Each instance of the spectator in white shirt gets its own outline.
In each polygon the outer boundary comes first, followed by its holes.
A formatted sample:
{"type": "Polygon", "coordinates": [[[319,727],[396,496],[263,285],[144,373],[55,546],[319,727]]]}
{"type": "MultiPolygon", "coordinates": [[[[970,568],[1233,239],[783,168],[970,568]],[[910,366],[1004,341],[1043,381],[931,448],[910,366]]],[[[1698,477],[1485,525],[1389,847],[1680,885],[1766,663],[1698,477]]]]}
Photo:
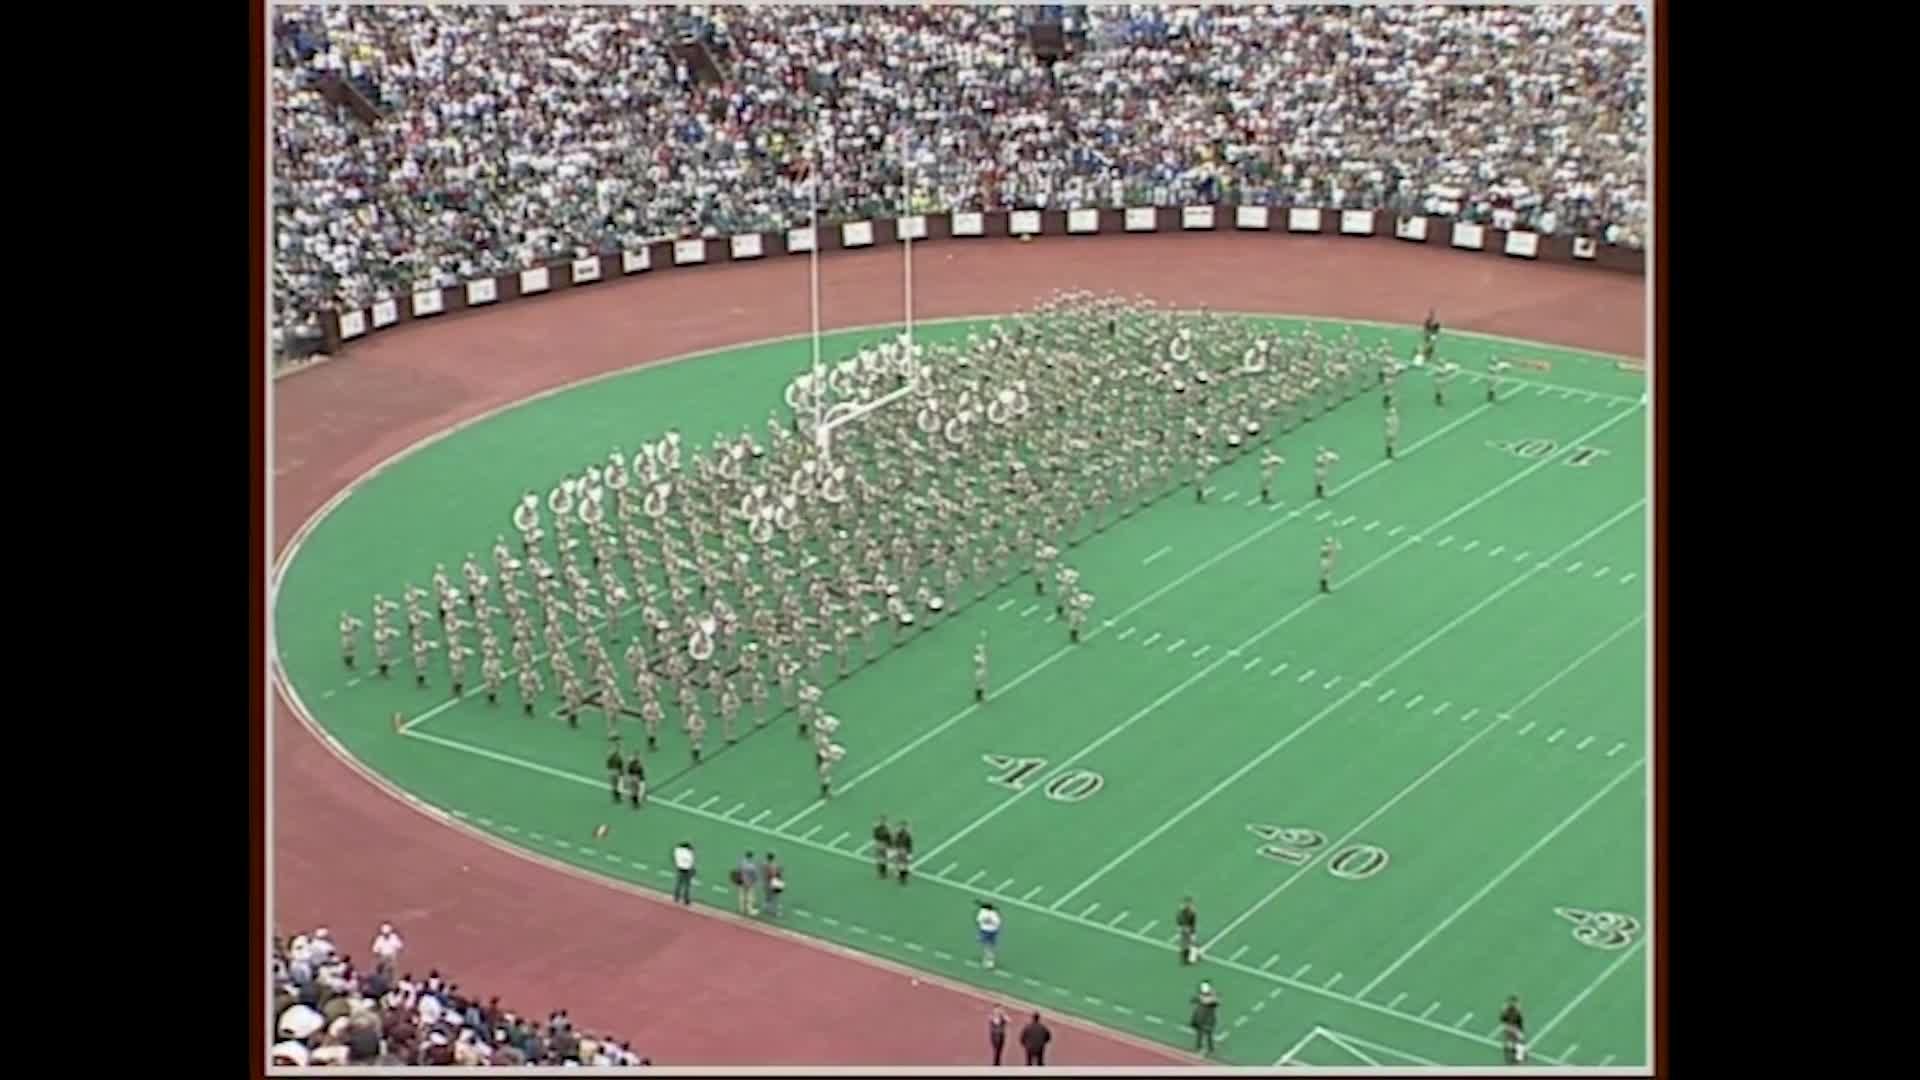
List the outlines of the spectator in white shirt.
{"type": "Polygon", "coordinates": [[[695,856],[694,849],[690,842],[683,841],[673,849],[672,858],[675,870],[675,880],[673,892],[674,901],[691,907],[695,867],[695,856]]]}
{"type": "Polygon", "coordinates": [[[397,971],[400,957],[404,944],[401,938],[390,924],[383,923],[371,946],[372,951],[378,963],[386,965],[397,971]]]}

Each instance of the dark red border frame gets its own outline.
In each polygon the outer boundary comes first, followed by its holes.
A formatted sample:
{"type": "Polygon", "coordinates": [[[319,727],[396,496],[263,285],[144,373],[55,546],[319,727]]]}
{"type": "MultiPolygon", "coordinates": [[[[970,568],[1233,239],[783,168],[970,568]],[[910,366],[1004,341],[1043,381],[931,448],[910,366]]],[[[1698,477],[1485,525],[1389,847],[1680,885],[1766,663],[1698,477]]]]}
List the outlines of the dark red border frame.
{"type": "MultiPolygon", "coordinates": [[[[266,396],[272,363],[267,344],[266,127],[267,0],[250,0],[248,7],[248,287],[246,325],[249,337],[249,601],[248,742],[249,866],[247,1075],[264,1075],[267,1060],[266,925],[266,733],[268,700],[267,661],[266,396]]],[[[1670,207],[1669,200],[1670,0],[1650,0],[1653,22],[1652,77],[1655,95],[1652,265],[1654,269],[1651,380],[1658,401],[1653,428],[1654,583],[1653,714],[1654,947],[1653,1070],[1656,1076],[1670,1075],[1668,1010],[1658,1006],[1669,1001],[1669,891],[1665,871],[1669,848],[1668,793],[1669,592],[1667,515],[1669,482],[1668,384],[1670,207]]]]}

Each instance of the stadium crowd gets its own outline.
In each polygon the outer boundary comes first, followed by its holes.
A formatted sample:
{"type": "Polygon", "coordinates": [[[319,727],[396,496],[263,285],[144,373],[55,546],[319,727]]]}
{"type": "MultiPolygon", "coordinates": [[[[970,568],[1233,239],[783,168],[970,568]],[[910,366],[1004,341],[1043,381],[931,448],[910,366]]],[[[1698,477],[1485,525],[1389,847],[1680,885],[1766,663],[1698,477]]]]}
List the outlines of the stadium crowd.
{"type": "Polygon", "coordinates": [[[397,971],[400,938],[385,926],[374,942],[375,965],[371,972],[359,971],[323,928],[275,942],[272,964],[274,985],[272,1063],[299,1067],[333,1065],[396,1067],[421,1065],[462,1067],[537,1065],[633,1066],[651,1064],[623,1043],[578,1032],[563,1009],[540,1023],[502,1008],[499,997],[481,1001],[433,971],[423,981],[397,971]]]}
{"type": "Polygon", "coordinates": [[[1649,129],[1644,15],[1637,6],[1084,8],[1067,57],[1048,64],[1026,45],[1024,7],[542,7],[383,6],[276,7],[272,113],[276,312],[285,346],[318,333],[317,313],[670,237],[782,230],[808,221],[810,158],[818,157],[822,216],[831,220],[896,212],[908,200],[917,212],[1222,202],[1411,211],[1641,246],[1648,213],[1644,155],[1649,129]],[[716,70],[678,48],[683,35],[703,42],[716,70]]]}

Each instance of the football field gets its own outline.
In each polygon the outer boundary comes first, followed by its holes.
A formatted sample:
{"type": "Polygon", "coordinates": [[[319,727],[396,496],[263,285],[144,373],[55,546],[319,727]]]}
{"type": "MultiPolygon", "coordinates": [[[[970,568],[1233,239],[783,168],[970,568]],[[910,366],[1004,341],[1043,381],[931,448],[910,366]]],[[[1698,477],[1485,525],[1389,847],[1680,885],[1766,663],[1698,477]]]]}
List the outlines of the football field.
{"type": "MultiPolygon", "coordinates": [[[[731,903],[724,871],[744,852],[776,851],[788,870],[788,928],[1137,1034],[1191,1047],[1187,1000],[1203,977],[1223,996],[1217,1059],[1241,1065],[1486,1065],[1501,1059],[1495,1021],[1507,995],[1521,996],[1537,1062],[1631,1067],[1647,1063],[1647,411],[1644,379],[1603,358],[1554,347],[1448,334],[1441,353],[1478,373],[1489,353],[1546,365],[1515,370],[1491,403],[1480,378],[1456,380],[1438,405],[1424,374],[1402,379],[1400,454],[1384,459],[1379,397],[1369,393],[1275,440],[1287,462],[1267,503],[1251,455],[1215,474],[1203,503],[1185,486],[1066,551],[1098,602],[1083,642],[1071,645],[1052,598],[1018,575],[826,685],[826,707],[843,721],[835,798],[819,801],[811,747],[784,713],[725,749],[710,730],[707,761],[695,768],[676,730],[648,763],[654,802],[639,812],[610,803],[599,715],[570,730],[549,701],[529,720],[513,700],[449,699],[443,660],[421,691],[403,661],[388,682],[346,670],[339,659],[337,617],[490,548],[518,494],[674,426],[700,446],[716,431],[758,426],[811,352],[805,339],[758,345],[626,373],[529,402],[423,447],[364,480],[302,539],[276,596],[275,643],[292,692],[347,752],[418,799],[502,840],[603,875],[666,890],[668,848],[689,839],[702,855],[702,902],[731,903]],[[918,867],[909,886],[876,880],[867,839],[879,815],[912,822],[918,867]],[[999,966],[981,968],[971,926],[980,900],[1004,913],[999,966]],[[1201,963],[1179,965],[1173,914],[1186,895],[1200,910],[1201,963]],[[1328,499],[1314,500],[1309,459],[1322,444],[1340,453],[1328,499]],[[970,652],[983,633],[991,646],[991,695],[974,704],[970,652]],[[1317,553],[1328,536],[1341,546],[1331,594],[1318,592],[1317,553]]],[[[829,335],[829,359],[892,331],[829,335]]],[[[919,326],[922,340],[953,340],[979,323],[919,326]]],[[[1417,332],[1379,328],[1407,356],[1417,332]]]]}

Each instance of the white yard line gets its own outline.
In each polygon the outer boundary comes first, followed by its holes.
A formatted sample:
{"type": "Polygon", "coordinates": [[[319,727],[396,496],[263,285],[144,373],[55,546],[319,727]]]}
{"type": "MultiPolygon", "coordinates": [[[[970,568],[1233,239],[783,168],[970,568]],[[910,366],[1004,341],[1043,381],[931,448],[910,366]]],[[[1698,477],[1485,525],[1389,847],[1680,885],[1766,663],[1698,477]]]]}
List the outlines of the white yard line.
{"type": "MultiPolygon", "coordinates": [[[[1188,570],[1113,616],[1111,622],[1122,621],[1216,565],[1285,525],[1305,511],[1304,506],[1267,524],[1188,570]]],[[[837,787],[837,793],[843,795],[976,712],[980,705],[971,704],[837,787]]],[[[1073,651],[1073,645],[1065,645],[1045,657],[990,694],[989,701],[1008,693],[1073,651]]],[[[1479,415],[1489,407],[1483,404],[1409,446],[1402,458],[1447,434],[1479,415]]],[[[1332,490],[1334,495],[1351,489],[1390,464],[1382,460],[1332,490]]],[[[817,800],[779,826],[783,831],[826,805],[825,800],[817,800]]],[[[1104,631],[1102,626],[1085,635],[1082,641],[1090,641],[1104,631]]],[[[1617,415],[1624,417],[1633,410],[1627,410],[1617,415]]]]}
{"type": "Polygon", "coordinates": [[[1158,559],[1171,552],[1172,548],[1170,545],[1159,549],[1144,559],[1141,565],[1150,565],[1158,559]]]}
{"type": "Polygon", "coordinates": [[[1637,760],[1619,773],[1596,793],[1581,804],[1473,895],[1358,991],[1359,996],[1364,997],[1417,954],[1574,823],[1603,798],[1644,764],[1644,758],[1637,760]]]}
{"type": "Polygon", "coordinates": [[[1635,955],[1646,943],[1647,939],[1643,937],[1625,950],[1582,991],[1532,1035],[1532,1041],[1543,1040],[1548,1033],[1557,1026],[1604,983],[1612,975],[1635,955]]]}
{"type": "MultiPolygon", "coordinates": [[[[1370,683],[1375,683],[1453,631],[1457,627],[1533,577],[1539,569],[1532,566],[1397,656],[1362,682],[1343,694],[1261,753],[1252,758],[1193,802],[1149,832],[1071,890],[1061,900],[1069,899],[1134,855],[1252,771],[1360,694],[1370,683]]],[[[1565,546],[1562,552],[1575,550],[1642,507],[1646,501],[1643,496],[1565,546]]],[[[1105,741],[1120,734],[1131,724],[1131,719],[1113,729],[1065,764],[1070,765],[1079,757],[1095,749],[1105,741]]],[[[1018,793],[956,836],[963,835],[1018,799],[1018,793]]],[[[1360,572],[1387,559],[1406,546],[1405,542],[1381,556],[1360,572]]],[[[1183,683],[1164,697],[1170,697],[1188,685],[1183,683]]],[[[1161,703],[1156,701],[1149,710],[1161,703]]]]}

